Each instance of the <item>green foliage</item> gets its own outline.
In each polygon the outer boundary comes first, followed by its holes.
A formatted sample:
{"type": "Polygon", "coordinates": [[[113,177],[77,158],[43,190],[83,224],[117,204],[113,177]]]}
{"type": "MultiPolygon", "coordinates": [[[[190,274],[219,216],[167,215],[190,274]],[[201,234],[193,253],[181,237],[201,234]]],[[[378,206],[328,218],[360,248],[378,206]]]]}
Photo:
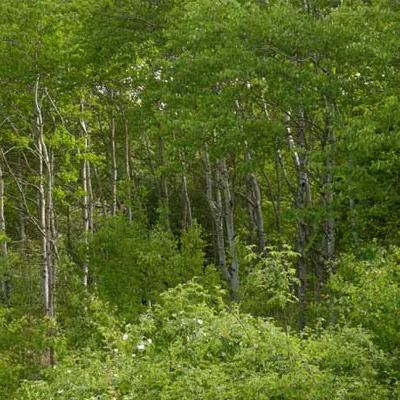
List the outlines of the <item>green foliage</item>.
{"type": "Polygon", "coordinates": [[[50,329],[56,328],[52,322],[47,319],[36,317],[23,316],[19,317],[17,310],[0,307],[0,397],[3,399],[9,399],[20,384],[20,379],[27,379],[34,380],[39,379],[44,376],[43,374],[48,367],[48,348],[53,347],[58,352],[62,353],[64,346],[62,337],[57,335],[49,336],[50,329]]]}
{"type": "Polygon", "coordinates": [[[362,326],[370,332],[375,343],[381,348],[387,351],[396,351],[400,344],[400,328],[398,315],[400,307],[400,271],[399,267],[400,253],[399,248],[394,247],[387,251],[377,247],[367,260],[357,260],[353,255],[345,256],[340,261],[338,272],[332,279],[331,286],[336,299],[335,309],[341,319],[355,326],[362,326]]]}
{"type": "Polygon", "coordinates": [[[271,322],[255,318],[224,306],[221,297],[209,294],[198,284],[191,282],[184,286],[179,286],[163,294],[159,303],[142,316],[138,324],[128,325],[114,337],[113,347],[106,353],[77,354],[66,359],[50,373],[49,382],[27,383],[18,393],[18,399],[58,398],[63,399],[110,399],[117,398],[126,400],[141,399],[244,399],[318,399],[322,398],[353,399],[386,399],[389,393],[378,381],[376,365],[381,357],[365,333],[359,329],[345,328],[341,332],[331,331],[312,335],[302,340],[295,336],[285,333],[271,322]]]}
{"type": "Polygon", "coordinates": [[[292,250],[289,246],[285,246],[283,250],[279,251],[273,247],[266,248],[266,255],[261,255],[256,252],[254,246],[247,246],[247,252],[244,256],[244,281],[242,284],[242,306],[244,310],[253,314],[266,316],[279,315],[286,311],[287,307],[296,302],[297,300],[293,290],[298,283],[296,276],[295,261],[299,255],[292,250]]]}
{"type": "Polygon", "coordinates": [[[164,231],[157,227],[149,232],[146,228],[131,224],[123,219],[106,219],[103,226],[94,236],[91,242],[91,252],[90,261],[99,294],[104,298],[116,305],[122,314],[130,318],[138,316],[139,312],[144,310],[147,305],[155,301],[160,293],[171,287],[184,282],[195,276],[204,276],[204,245],[199,225],[183,233],[179,242],[170,232],[164,231]]]}

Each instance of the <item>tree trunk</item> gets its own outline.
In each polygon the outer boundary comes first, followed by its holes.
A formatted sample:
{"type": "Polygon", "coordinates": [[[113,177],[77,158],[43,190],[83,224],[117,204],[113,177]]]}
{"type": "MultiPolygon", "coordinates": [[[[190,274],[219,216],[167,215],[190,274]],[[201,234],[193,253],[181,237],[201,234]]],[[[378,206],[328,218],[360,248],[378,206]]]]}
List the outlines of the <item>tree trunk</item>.
{"type": "Polygon", "coordinates": [[[207,146],[206,144],[204,155],[205,174],[206,190],[206,196],[215,227],[216,233],[216,240],[218,255],[218,262],[223,276],[229,287],[230,287],[231,276],[227,267],[225,248],[223,224],[222,211],[222,199],[220,190],[218,186],[219,178],[219,168],[216,169],[216,180],[217,184],[216,195],[216,200],[214,200],[213,192],[212,175],[211,165],[208,152],[207,146]]]}
{"type": "MultiPolygon", "coordinates": [[[[55,318],[54,301],[55,279],[55,268],[53,256],[57,251],[56,233],[54,217],[53,192],[53,161],[44,140],[43,123],[43,118],[39,98],[39,76],[35,82],[34,93],[35,119],[34,127],[35,139],[38,157],[38,171],[39,175],[38,194],[39,219],[38,227],[40,232],[41,238],[42,276],[42,297],[44,314],[51,319],[55,318]]],[[[55,362],[54,348],[49,348],[49,364],[54,366],[55,362]]],[[[53,334],[52,330],[49,335],[53,334]]]]}
{"type": "Polygon", "coordinates": [[[277,186],[276,207],[276,224],[278,235],[279,244],[279,248],[282,249],[283,245],[282,241],[284,232],[283,231],[281,220],[281,211],[282,193],[282,189],[281,176],[279,168],[279,160],[277,155],[275,158],[275,169],[277,186]]]}
{"type": "MultiPolygon", "coordinates": [[[[160,178],[160,182],[159,186],[160,190],[161,216],[160,214],[161,224],[165,230],[170,230],[170,221],[169,198],[169,194],[168,179],[165,173],[166,172],[162,172],[160,178]]],[[[159,137],[159,160],[160,166],[165,167],[165,159],[164,155],[165,151],[165,146],[163,138],[159,137]]]]}
{"type": "MultiPolygon", "coordinates": [[[[111,159],[111,192],[112,196],[111,205],[111,215],[116,217],[117,211],[117,194],[118,172],[117,166],[116,143],[116,131],[114,111],[112,109],[111,113],[110,124],[110,137],[111,159]]],[[[113,91],[111,96],[113,97],[113,91]]]]}
{"type": "Polygon", "coordinates": [[[253,191],[250,182],[249,178],[247,178],[246,185],[247,192],[246,199],[246,203],[248,216],[249,226],[249,236],[248,240],[249,244],[253,245],[255,241],[255,225],[254,206],[254,202],[253,191]]]}
{"type": "Polygon", "coordinates": [[[82,187],[83,191],[82,202],[83,227],[84,243],[85,247],[84,262],[82,267],[83,271],[82,282],[83,286],[87,289],[89,277],[89,237],[93,230],[93,196],[91,180],[90,162],[88,161],[87,156],[89,152],[89,135],[86,123],[83,117],[84,107],[83,102],[81,102],[81,114],[80,123],[84,136],[84,158],[82,162],[82,187]]]}
{"type": "Polygon", "coordinates": [[[131,156],[131,148],[129,131],[128,126],[126,118],[124,122],[125,126],[125,171],[127,183],[127,190],[128,204],[126,204],[126,209],[129,223],[132,221],[132,179],[131,156]]]}
{"type": "Polygon", "coordinates": [[[183,229],[187,229],[192,227],[193,226],[192,215],[191,205],[187,187],[187,179],[185,173],[186,172],[183,172],[181,178],[181,191],[182,201],[181,199],[183,214],[182,223],[183,229]]]}
{"type": "Polygon", "coordinates": [[[230,249],[231,260],[230,281],[230,295],[232,300],[235,300],[237,297],[237,291],[238,291],[240,282],[239,277],[239,265],[237,253],[236,248],[235,237],[234,224],[233,203],[233,199],[231,196],[229,185],[229,177],[225,159],[219,162],[219,166],[221,170],[220,179],[224,195],[225,203],[225,220],[227,233],[227,237],[230,249]]]}
{"type": "MultiPolygon", "coordinates": [[[[325,126],[323,142],[322,146],[325,154],[327,154],[325,162],[325,170],[323,178],[323,188],[322,201],[326,213],[326,217],[323,221],[322,225],[323,231],[322,255],[324,264],[329,274],[334,272],[335,248],[335,221],[333,215],[333,190],[332,186],[334,177],[333,176],[333,168],[334,164],[333,155],[335,143],[335,137],[329,109],[325,112],[328,114],[325,119],[325,126]]],[[[328,108],[328,104],[325,98],[325,107],[328,108]]],[[[321,287],[324,283],[323,281],[320,283],[321,287]]]]}
{"type": "Polygon", "coordinates": [[[45,174],[43,140],[43,122],[41,110],[38,97],[39,95],[39,78],[37,78],[34,91],[35,99],[35,134],[38,157],[38,173],[39,177],[38,190],[38,204],[39,226],[41,238],[42,275],[42,297],[44,312],[46,316],[51,316],[52,308],[50,303],[51,299],[50,292],[51,288],[50,279],[50,272],[51,266],[48,252],[49,250],[48,239],[47,220],[46,215],[47,205],[45,189],[45,174]]]}
{"type": "MultiPolygon", "coordinates": [[[[90,230],[89,216],[90,210],[89,200],[88,177],[88,161],[84,158],[82,165],[82,170],[83,192],[82,200],[83,222],[83,228],[85,251],[83,269],[83,273],[82,282],[84,287],[88,287],[89,267],[89,257],[88,238],[90,230]]],[[[87,140],[85,140],[85,146],[87,152],[87,140]]]]}
{"type": "MultiPolygon", "coordinates": [[[[264,226],[262,210],[262,206],[261,193],[258,181],[253,171],[251,171],[248,176],[248,182],[251,189],[253,203],[254,213],[254,220],[256,228],[257,234],[257,245],[259,253],[264,253],[265,249],[265,241],[264,226]]],[[[251,160],[251,156],[248,152],[246,155],[247,162],[251,160]]]]}
{"type": "MultiPolygon", "coordinates": [[[[326,215],[322,223],[322,264],[324,268],[319,277],[319,281],[318,290],[320,291],[326,280],[325,274],[330,275],[335,272],[335,244],[336,240],[335,231],[335,222],[333,214],[333,189],[332,187],[334,178],[333,174],[335,143],[335,135],[332,121],[333,111],[333,107],[331,108],[325,96],[322,97],[326,108],[324,135],[322,142],[322,146],[323,150],[326,155],[325,166],[325,170],[322,179],[323,183],[322,200],[326,215]]],[[[331,315],[331,323],[335,325],[336,319],[336,315],[334,309],[334,296],[329,288],[329,300],[331,315]]]]}
{"type": "Polygon", "coordinates": [[[300,255],[297,261],[297,275],[299,280],[298,291],[299,304],[300,308],[299,313],[299,329],[302,330],[305,326],[305,310],[307,301],[306,297],[307,281],[307,265],[306,260],[307,232],[307,223],[305,217],[305,212],[306,208],[311,202],[311,191],[307,167],[308,169],[306,154],[306,146],[304,120],[303,110],[299,106],[298,144],[300,152],[297,151],[297,147],[291,132],[291,123],[290,112],[287,113],[286,121],[287,137],[294,165],[297,175],[297,189],[294,195],[296,207],[298,214],[298,227],[296,243],[296,250],[300,255]]]}
{"type": "Polygon", "coordinates": [[[182,153],[179,155],[182,169],[181,180],[181,194],[182,216],[182,228],[185,230],[193,226],[192,213],[191,204],[187,186],[186,167],[186,163],[185,163],[183,154],[182,153]]]}
{"type": "Polygon", "coordinates": [[[4,304],[8,304],[10,295],[10,274],[8,262],[8,248],[6,238],[6,233],[5,206],[5,188],[3,170],[2,165],[4,154],[2,149],[0,147],[0,222],[1,258],[3,262],[4,266],[4,270],[1,284],[2,288],[2,301],[4,304]]]}
{"type": "Polygon", "coordinates": [[[93,170],[94,174],[97,184],[98,193],[100,202],[100,206],[103,217],[105,217],[108,215],[106,203],[103,189],[101,180],[97,169],[96,164],[93,165],[93,170]]]}

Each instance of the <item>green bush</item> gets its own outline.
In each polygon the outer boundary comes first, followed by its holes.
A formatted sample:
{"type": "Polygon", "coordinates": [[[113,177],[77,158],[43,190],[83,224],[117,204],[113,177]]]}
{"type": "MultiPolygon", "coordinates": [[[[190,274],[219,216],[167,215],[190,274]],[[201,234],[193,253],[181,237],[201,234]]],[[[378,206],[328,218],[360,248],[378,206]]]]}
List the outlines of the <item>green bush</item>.
{"type": "Polygon", "coordinates": [[[375,343],[382,349],[386,351],[396,351],[400,345],[400,249],[393,247],[389,251],[378,249],[366,260],[357,260],[354,256],[350,255],[342,258],[339,264],[338,272],[332,279],[331,285],[336,299],[335,304],[335,310],[339,319],[355,326],[362,326],[370,332],[375,343]]]}
{"type": "Polygon", "coordinates": [[[147,304],[155,301],[160,293],[180,283],[185,282],[195,276],[203,275],[204,260],[203,243],[200,227],[196,226],[186,232],[182,233],[180,240],[176,239],[170,231],[164,231],[158,227],[150,231],[146,228],[137,225],[131,224],[122,218],[106,219],[101,229],[95,235],[91,243],[90,265],[92,273],[92,277],[95,281],[100,298],[117,306],[120,314],[129,319],[135,318],[146,309],[147,304]]]}
{"type": "Polygon", "coordinates": [[[380,363],[382,357],[363,330],[354,328],[344,328],[340,331],[310,332],[302,339],[277,327],[270,321],[241,313],[235,308],[227,308],[222,299],[222,295],[209,294],[197,283],[191,282],[169,290],[160,297],[160,302],[141,317],[139,323],[124,326],[122,330],[116,330],[110,335],[108,350],[101,353],[78,353],[67,358],[50,373],[47,382],[25,383],[18,393],[19,400],[46,399],[121,399],[125,400],[228,399],[364,399],[388,399],[388,390],[379,380],[379,369],[375,366],[380,363]]]}

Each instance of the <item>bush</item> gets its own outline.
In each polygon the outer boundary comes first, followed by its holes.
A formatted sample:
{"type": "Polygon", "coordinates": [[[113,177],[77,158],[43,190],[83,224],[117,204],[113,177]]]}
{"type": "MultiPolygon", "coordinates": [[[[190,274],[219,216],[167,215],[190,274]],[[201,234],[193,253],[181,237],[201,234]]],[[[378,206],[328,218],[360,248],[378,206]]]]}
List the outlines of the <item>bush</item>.
{"type": "Polygon", "coordinates": [[[345,321],[354,326],[362,326],[371,333],[373,341],[383,350],[392,352],[399,348],[400,342],[400,249],[393,248],[389,251],[379,249],[367,260],[358,260],[352,255],[343,257],[339,264],[338,272],[332,279],[331,285],[336,299],[335,310],[340,321],[345,321]]]}
{"type": "Polygon", "coordinates": [[[48,382],[26,383],[18,393],[18,399],[25,400],[50,398],[63,399],[121,399],[125,400],[228,399],[353,399],[388,399],[388,392],[384,385],[379,383],[377,365],[381,358],[363,329],[345,328],[340,331],[311,332],[303,339],[285,332],[267,320],[240,313],[236,308],[231,309],[224,305],[221,293],[217,295],[208,293],[197,283],[191,282],[169,290],[161,296],[160,302],[143,315],[137,324],[125,326],[123,330],[114,332],[108,352],[75,354],[67,359],[51,372],[48,382]]]}
{"type": "Polygon", "coordinates": [[[171,287],[203,274],[204,258],[203,248],[204,244],[199,226],[195,226],[187,232],[183,232],[179,241],[170,232],[164,231],[157,227],[150,231],[145,228],[132,224],[121,218],[112,219],[106,219],[104,225],[94,237],[91,244],[90,265],[93,277],[96,281],[98,292],[101,298],[117,306],[120,314],[124,317],[130,319],[135,318],[146,309],[148,304],[156,301],[159,294],[171,287]]]}

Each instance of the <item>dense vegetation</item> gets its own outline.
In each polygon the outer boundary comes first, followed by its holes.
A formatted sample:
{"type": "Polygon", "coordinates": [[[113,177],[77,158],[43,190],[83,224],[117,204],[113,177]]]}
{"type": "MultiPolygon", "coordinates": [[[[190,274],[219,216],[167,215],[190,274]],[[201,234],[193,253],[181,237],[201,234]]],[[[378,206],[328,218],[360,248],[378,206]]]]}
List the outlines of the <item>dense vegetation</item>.
{"type": "Polygon", "coordinates": [[[172,399],[400,399],[400,247],[400,100],[400,4],[395,0],[347,1],[325,0],[248,0],[0,0],[0,399],[172,399]]]}

